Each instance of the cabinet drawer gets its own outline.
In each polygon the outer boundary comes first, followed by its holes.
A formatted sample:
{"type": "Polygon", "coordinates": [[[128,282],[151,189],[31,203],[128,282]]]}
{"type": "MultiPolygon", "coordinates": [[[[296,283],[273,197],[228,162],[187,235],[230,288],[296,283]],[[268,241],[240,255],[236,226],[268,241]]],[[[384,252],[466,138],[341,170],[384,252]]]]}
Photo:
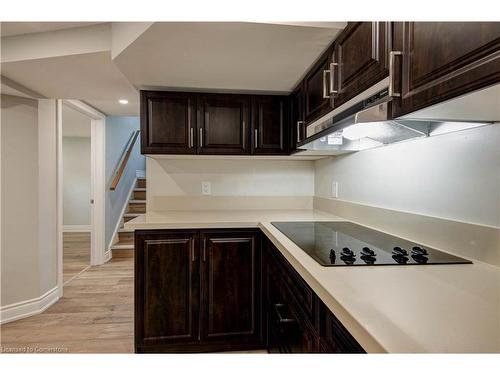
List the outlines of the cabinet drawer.
{"type": "Polygon", "coordinates": [[[282,274],[278,273],[273,273],[273,267],[270,266],[268,276],[268,306],[267,310],[268,332],[268,348],[271,353],[316,353],[320,351],[320,342],[318,333],[315,330],[308,318],[304,316],[297,303],[291,295],[286,283],[283,283],[282,274]]]}
{"type": "Polygon", "coordinates": [[[293,297],[309,319],[311,319],[314,325],[316,324],[316,312],[315,293],[296,271],[293,268],[281,253],[271,244],[274,256],[281,271],[283,279],[286,283],[293,297]]]}

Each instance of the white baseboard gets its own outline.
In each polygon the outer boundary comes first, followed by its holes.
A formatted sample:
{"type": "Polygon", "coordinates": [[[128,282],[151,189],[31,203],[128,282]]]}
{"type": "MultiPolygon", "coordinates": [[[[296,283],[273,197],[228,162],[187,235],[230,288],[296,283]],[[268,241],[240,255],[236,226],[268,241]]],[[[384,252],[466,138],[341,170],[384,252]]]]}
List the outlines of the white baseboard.
{"type": "Polygon", "coordinates": [[[127,195],[127,197],[123,206],[118,220],[116,224],[109,244],[108,244],[106,252],[111,252],[112,247],[116,241],[115,240],[117,237],[118,231],[120,227],[120,225],[123,219],[123,216],[128,206],[131,195],[132,195],[137,183],[137,176],[133,181],[131,186],[127,195]]]}
{"type": "Polygon", "coordinates": [[[92,226],[90,225],[63,225],[63,232],[91,232],[92,230],[92,226]]]}
{"type": "Polygon", "coordinates": [[[60,297],[59,288],[56,286],[41,296],[36,298],[31,299],[0,307],[0,324],[6,323],[38,314],[44,311],[56,302],[57,302],[60,297]]]}
{"type": "Polygon", "coordinates": [[[145,170],[136,170],[136,177],[139,178],[146,178],[146,174],[145,170]]]}

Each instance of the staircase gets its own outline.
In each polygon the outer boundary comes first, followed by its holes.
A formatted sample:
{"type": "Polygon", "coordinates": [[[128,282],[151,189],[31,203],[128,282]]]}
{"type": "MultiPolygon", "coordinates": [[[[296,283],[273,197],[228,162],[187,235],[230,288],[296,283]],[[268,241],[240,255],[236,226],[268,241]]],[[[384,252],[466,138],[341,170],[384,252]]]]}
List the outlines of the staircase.
{"type": "Polygon", "coordinates": [[[124,227],[124,223],[142,214],[146,213],[146,178],[139,178],[128,202],[128,206],[121,220],[120,228],[118,230],[116,241],[111,248],[113,256],[133,256],[134,250],[134,231],[125,229],[124,227]]]}

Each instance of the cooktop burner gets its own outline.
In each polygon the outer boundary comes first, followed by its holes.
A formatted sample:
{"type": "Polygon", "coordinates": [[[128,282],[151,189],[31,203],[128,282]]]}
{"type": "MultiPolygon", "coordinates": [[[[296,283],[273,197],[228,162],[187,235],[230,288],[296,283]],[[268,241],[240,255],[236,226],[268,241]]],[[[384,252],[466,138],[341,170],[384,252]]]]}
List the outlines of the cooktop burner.
{"type": "Polygon", "coordinates": [[[405,265],[460,264],[472,263],[471,261],[396,237],[349,222],[273,222],[272,224],[304,251],[323,266],[356,266],[379,265],[405,265]]]}

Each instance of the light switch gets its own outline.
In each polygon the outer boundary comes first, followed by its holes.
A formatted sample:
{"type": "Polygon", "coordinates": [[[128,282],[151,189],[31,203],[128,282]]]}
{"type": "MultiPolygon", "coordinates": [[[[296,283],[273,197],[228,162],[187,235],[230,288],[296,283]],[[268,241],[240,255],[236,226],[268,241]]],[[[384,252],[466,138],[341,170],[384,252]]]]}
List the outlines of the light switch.
{"type": "Polygon", "coordinates": [[[202,195],[211,195],[211,182],[209,181],[202,181],[201,185],[201,189],[202,195]]]}

